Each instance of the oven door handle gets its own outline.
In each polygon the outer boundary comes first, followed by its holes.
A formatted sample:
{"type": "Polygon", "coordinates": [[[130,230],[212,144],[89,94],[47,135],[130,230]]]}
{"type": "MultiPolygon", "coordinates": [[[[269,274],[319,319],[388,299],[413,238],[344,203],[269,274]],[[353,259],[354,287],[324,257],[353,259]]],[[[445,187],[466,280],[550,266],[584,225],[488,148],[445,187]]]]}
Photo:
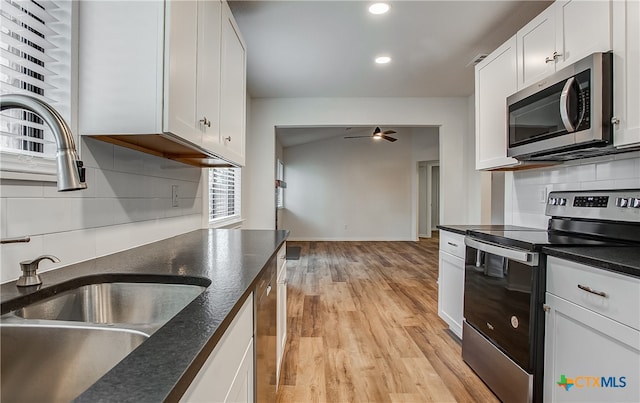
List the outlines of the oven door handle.
{"type": "Polygon", "coordinates": [[[465,237],[465,244],[470,247],[495,255],[519,262],[529,266],[538,266],[539,257],[538,253],[504,247],[504,246],[492,243],[478,241],[469,237],[465,237]]]}

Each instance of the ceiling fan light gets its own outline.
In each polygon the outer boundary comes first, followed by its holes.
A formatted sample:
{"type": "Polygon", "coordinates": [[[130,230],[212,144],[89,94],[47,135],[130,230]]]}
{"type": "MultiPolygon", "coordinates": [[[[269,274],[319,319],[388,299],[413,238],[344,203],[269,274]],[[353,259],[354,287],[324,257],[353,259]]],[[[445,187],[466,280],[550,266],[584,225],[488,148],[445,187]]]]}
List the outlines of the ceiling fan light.
{"type": "Polygon", "coordinates": [[[383,14],[389,11],[390,7],[388,4],[384,3],[373,3],[368,9],[370,13],[376,15],[383,14]]]}

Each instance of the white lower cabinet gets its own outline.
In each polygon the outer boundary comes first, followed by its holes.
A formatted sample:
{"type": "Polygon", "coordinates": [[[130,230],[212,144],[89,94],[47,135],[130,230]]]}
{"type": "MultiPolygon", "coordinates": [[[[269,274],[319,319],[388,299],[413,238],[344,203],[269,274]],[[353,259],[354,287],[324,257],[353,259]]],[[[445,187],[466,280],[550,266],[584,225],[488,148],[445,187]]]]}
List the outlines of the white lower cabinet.
{"type": "Polygon", "coordinates": [[[286,258],[286,242],[278,252],[277,257],[278,266],[277,283],[277,327],[276,331],[277,335],[277,374],[276,381],[279,382],[280,373],[287,335],[287,281],[286,258]]]}
{"type": "Polygon", "coordinates": [[[462,338],[463,305],[464,295],[464,272],[465,264],[464,255],[465,251],[464,240],[464,235],[454,233],[445,231],[441,231],[440,238],[439,263],[438,292],[438,314],[449,326],[450,330],[460,338],[462,338]]]}
{"type": "Polygon", "coordinates": [[[637,402],[640,396],[640,332],[638,324],[640,316],[640,307],[637,302],[640,288],[640,280],[565,260],[549,257],[547,268],[546,318],[545,339],[544,402],[637,402]]]}
{"type": "Polygon", "coordinates": [[[254,359],[253,336],[253,296],[251,295],[244,304],[181,399],[182,402],[254,402],[254,359]]]}

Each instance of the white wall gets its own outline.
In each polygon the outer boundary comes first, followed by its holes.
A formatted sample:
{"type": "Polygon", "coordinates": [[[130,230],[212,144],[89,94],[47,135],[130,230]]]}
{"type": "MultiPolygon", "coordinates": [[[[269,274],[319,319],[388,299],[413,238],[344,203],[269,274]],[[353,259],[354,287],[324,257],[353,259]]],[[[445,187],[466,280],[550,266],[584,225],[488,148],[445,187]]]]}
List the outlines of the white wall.
{"type": "Polygon", "coordinates": [[[600,157],[568,162],[562,165],[549,168],[513,172],[506,175],[505,196],[505,223],[538,228],[546,228],[549,217],[544,215],[545,207],[544,195],[546,190],[588,190],[640,188],[640,152],[631,152],[612,156],[600,157]]]}
{"type": "MultiPolygon", "coordinates": [[[[467,167],[475,162],[466,158],[466,148],[473,137],[467,122],[469,102],[466,98],[300,98],[296,99],[253,99],[251,105],[250,122],[247,134],[246,164],[243,175],[247,196],[244,200],[246,217],[244,228],[259,228],[270,229],[274,227],[275,202],[272,196],[275,164],[275,126],[334,126],[367,125],[394,126],[439,126],[440,135],[441,187],[441,224],[464,224],[469,220],[476,221],[476,217],[469,217],[469,203],[479,202],[479,195],[471,194],[467,191],[467,167]]],[[[417,180],[411,185],[414,195],[417,188],[417,180]]]]}
{"type": "Polygon", "coordinates": [[[404,128],[394,135],[399,140],[393,143],[368,139],[346,140],[340,137],[318,142],[285,148],[284,155],[286,169],[285,178],[288,187],[285,191],[285,205],[282,228],[291,230],[291,239],[298,240],[416,240],[417,217],[413,209],[417,194],[417,163],[421,160],[438,159],[438,128],[404,128]]]}
{"type": "Polygon", "coordinates": [[[2,179],[0,183],[0,205],[1,237],[31,236],[31,242],[0,245],[1,282],[11,281],[20,275],[19,262],[45,254],[56,255],[62,262],[55,264],[45,261],[41,264],[43,271],[123,250],[201,228],[202,224],[201,169],[90,139],[83,138],[80,147],[81,158],[87,169],[88,190],[72,192],[56,192],[56,182],[39,182],[2,179]],[[171,207],[171,185],[178,185],[179,207],[171,207]]]}

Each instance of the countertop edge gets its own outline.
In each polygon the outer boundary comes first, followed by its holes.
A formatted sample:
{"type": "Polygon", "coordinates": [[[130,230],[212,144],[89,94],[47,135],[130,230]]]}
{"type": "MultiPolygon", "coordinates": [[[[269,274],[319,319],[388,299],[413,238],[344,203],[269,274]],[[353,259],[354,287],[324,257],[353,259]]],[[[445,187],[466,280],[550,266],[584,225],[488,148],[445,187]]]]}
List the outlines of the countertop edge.
{"type": "MultiPolygon", "coordinates": [[[[611,249],[608,247],[596,248],[592,256],[588,256],[583,253],[578,253],[576,248],[544,247],[541,251],[547,255],[587,265],[592,267],[630,276],[640,278],[640,264],[637,268],[623,263],[613,261],[602,256],[596,256],[604,250],[611,249]]],[[[624,248],[635,248],[632,246],[625,246],[624,248]]]]}

